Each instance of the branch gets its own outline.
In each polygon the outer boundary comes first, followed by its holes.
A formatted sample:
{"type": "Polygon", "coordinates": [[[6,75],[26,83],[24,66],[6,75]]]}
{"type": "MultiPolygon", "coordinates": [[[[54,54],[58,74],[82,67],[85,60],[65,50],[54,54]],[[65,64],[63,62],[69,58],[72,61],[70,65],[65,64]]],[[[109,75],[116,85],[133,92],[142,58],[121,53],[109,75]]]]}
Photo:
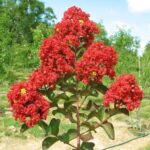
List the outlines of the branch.
{"type": "MultiPolygon", "coordinates": [[[[108,116],[105,120],[100,123],[95,125],[93,129],[89,129],[81,133],[80,136],[92,131],[98,128],[110,118],[112,116],[108,116]]],[[[71,141],[77,137],[72,137],[74,138],[70,139],[70,141],[71,141]]]]}
{"type": "Polygon", "coordinates": [[[80,139],[81,141],[80,132],[80,116],[79,112],[80,114],[79,110],[80,112],[79,102],[79,98],[77,98],[77,110],[76,114],[77,120],[77,150],[80,150],[80,139]]]}
{"type": "Polygon", "coordinates": [[[91,87],[96,90],[102,93],[103,94],[105,94],[108,89],[105,85],[101,83],[101,84],[96,85],[98,84],[92,84],[92,86],[91,87]]]}

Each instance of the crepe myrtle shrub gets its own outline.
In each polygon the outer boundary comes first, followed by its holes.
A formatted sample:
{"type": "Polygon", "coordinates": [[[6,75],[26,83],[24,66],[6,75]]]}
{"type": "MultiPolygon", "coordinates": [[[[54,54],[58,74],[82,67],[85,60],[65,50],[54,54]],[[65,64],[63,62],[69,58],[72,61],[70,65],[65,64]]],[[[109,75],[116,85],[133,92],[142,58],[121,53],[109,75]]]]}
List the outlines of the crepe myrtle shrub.
{"type": "Polygon", "coordinates": [[[94,42],[94,35],[100,32],[95,23],[89,19],[89,15],[77,7],[73,6],[66,11],[61,21],[54,26],[54,35],[45,39],[44,39],[39,51],[39,57],[41,62],[39,67],[35,69],[33,73],[29,77],[27,81],[14,84],[8,93],[8,99],[12,108],[15,119],[23,123],[21,129],[21,133],[37,124],[45,131],[45,137],[42,144],[43,150],[46,150],[58,141],[64,142],[64,143],[69,145],[74,150],[94,150],[94,143],[88,142],[93,138],[92,134],[97,128],[102,127],[111,140],[115,138],[115,137],[113,124],[108,120],[113,116],[122,113],[129,116],[129,112],[139,107],[141,102],[143,93],[132,74],[123,74],[116,78],[114,68],[117,62],[117,54],[114,48],[103,44],[102,42],[94,42]],[[57,114],[61,113],[64,116],[66,121],[76,125],[76,128],[71,126],[68,130],[63,133],[59,129],[64,119],[58,119],[57,114]],[[108,76],[114,82],[107,88],[103,83],[104,76],[108,76]],[[74,139],[78,140],[75,145],[70,142],[74,139]]]}

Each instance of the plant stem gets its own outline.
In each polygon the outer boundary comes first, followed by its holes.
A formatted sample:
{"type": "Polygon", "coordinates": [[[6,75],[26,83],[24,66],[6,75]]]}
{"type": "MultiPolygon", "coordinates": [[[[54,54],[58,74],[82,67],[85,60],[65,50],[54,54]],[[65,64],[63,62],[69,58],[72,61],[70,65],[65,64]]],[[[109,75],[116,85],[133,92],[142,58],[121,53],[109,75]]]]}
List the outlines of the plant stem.
{"type": "Polygon", "coordinates": [[[65,143],[68,145],[74,148],[77,148],[75,146],[69,143],[65,143]]]}
{"type": "MultiPolygon", "coordinates": [[[[108,116],[105,120],[100,123],[95,125],[94,128],[95,129],[89,129],[85,131],[80,134],[80,138],[81,140],[81,135],[83,135],[89,132],[98,128],[112,116],[108,116]]],[[[75,136],[74,138],[70,139],[70,141],[76,138],[75,136]]],[[[78,149],[77,148],[77,150],[78,150],[78,149]]]]}
{"type": "Polygon", "coordinates": [[[80,109],[86,100],[86,98],[89,96],[85,96],[84,100],[82,102],[79,107],[80,109]]]}
{"type": "Polygon", "coordinates": [[[81,140],[80,131],[80,117],[79,110],[80,112],[79,108],[80,110],[79,105],[79,99],[77,97],[77,113],[76,111],[77,115],[76,113],[77,119],[77,150],[80,150],[80,138],[81,140]]]}

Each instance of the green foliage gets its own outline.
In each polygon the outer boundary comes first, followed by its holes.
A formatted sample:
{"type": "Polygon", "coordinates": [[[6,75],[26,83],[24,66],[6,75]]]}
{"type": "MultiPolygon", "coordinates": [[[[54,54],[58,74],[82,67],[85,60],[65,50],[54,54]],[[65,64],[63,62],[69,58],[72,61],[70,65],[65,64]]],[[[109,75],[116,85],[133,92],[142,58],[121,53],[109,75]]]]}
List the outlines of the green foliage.
{"type": "MultiPolygon", "coordinates": [[[[150,107],[150,100],[148,99],[144,99],[141,104],[141,106],[140,110],[141,108],[140,112],[141,118],[146,119],[144,120],[149,120],[150,118],[150,111],[149,113],[150,107]]],[[[136,115],[136,114],[135,113],[135,115],[136,115]]]]}
{"type": "MultiPolygon", "coordinates": [[[[117,75],[119,75],[125,73],[131,73],[135,75],[137,79],[139,76],[139,59],[137,55],[137,51],[139,47],[140,42],[139,38],[132,35],[131,30],[127,29],[119,28],[119,30],[115,32],[112,36],[108,37],[106,30],[103,24],[101,23],[98,24],[98,25],[100,28],[100,34],[96,35],[95,39],[97,40],[95,41],[101,41],[105,43],[107,45],[111,45],[117,50],[118,56],[118,62],[115,68],[117,75]]],[[[104,80],[104,84],[105,82],[107,86],[108,85],[112,82],[107,78],[105,78],[104,80]]],[[[146,71],[144,72],[148,74],[148,71],[144,70],[146,71]]],[[[146,63],[143,64],[147,65],[146,63]]],[[[148,61],[148,58],[147,59],[148,61]]]]}
{"type": "Polygon", "coordinates": [[[51,25],[52,27],[56,18],[52,8],[48,7],[48,8],[45,7],[43,2],[41,2],[38,0],[32,0],[28,1],[24,0],[2,0],[0,4],[0,59],[0,67],[1,71],[0,78],[0,83],[4,80],[8,80],[9,83],[12,83],[17,80],[16,71],[21,70],[19,71],[24,71],[25,68],[32,68],[32,69],[38,66],[39,62],[39,60],[37,56],[38,54],[39,45],[41,44],[42,39],[51,35],[52,34],[52,30],[51,25]]]}
{"type": "Polygon", "coordinates": [[[50,123],[49,126],[51,134],[57,136],[59,132],[59,130],[60,120],[58,119],[53,118],[50,123]]]}
{"type": "MultiPolygon", "coordinates": [[[[81,131],[81,138],[83,142],[82,146],[81,144],[81,149],[85,150],[89,148],[93,150],[94,144],[89,142],[88,141],[93,138],[92,136],[92,132],[90,131],[95,131],[96,128],[101,127],[102,127],[107,134],[111,139],[115,139],[115,135],[113,126],[110,122],[106,121],[111,117],[117,114],[127,114],[128,116],[128,112],[125,108],[121,109],[117,109],[113,107],[108,109],[100,105],[100,103],[96,103],[94,98],[98,96],[100,92],[106,92],[107,88],[103,85],[98,85],[100,86],[96,89],[103,89],[99,91],[98,92],[95,88],[93,91],[91,87],[83,86],[80,82],[75,84],[75,82],[73,78],[65,78],[58,81],[59,83],[57,87],[54,91],[50,91],[46,89],[42,89],[40,92],[50,99],[49,100],[53,103],[55,100],[58,104],[56,105],[52,105],[52,114],[56,116],[51,116],[51,120],[47,123],[41,120],[38,124],[45,132],[46,137],[43,142],[42,146],[44,150],[48,149],[50,147],[55,143],[58,141],[60,141],[70,145],[70,141],[76,138],[78,135],[77,129],[76,129],[72,126],[64,132],[59,132],[60,127],[62,123],[62,119],[56,119],[59,113],[64,117],[69,120],[70,124],[76,124],[78,120],[77,119],[76,117],[77,113],[77,108],[76,104],[79,103],[80,109],[80,129],[82,126],[83,134],[81,131]],[[77,102],[77,98],[81,99],[79,100],[81,101],[77,102]],[[89,101],[84,105],[83,105],[85,101],[89,101]],[[68,86],[70,85],[74,84],[73,85],[75,86],[68,86]],[[66,87],[62,89],[61,88],[61,87],[66,87]],[[90,97],[90,99],[87,98],[90,97]]],[[[27,126],[23,125],[20,131],[24,131],[28,129],[27,126]]],[[[94,84],[92,87],[95,86],[94,84]]],[[[74,146],[71,147],[75,148],[74,146]]]]}
{"type": "Polygon", "coordinates": [[[145,48],[145,51],[143,56],[141,60],[141,80],[144,90],[145,88],[145,93],[149,95],[150,91],[150,68],[149,70],[150,66],[150,42],[148,42],[145,48]],[[149,90],[146,90],[147,89],[149,90]]]}
{"type": "Polygon", "coordinates": [[[28,129],[29,129],[26,124],[23,124],[21,127],[20,132],[22,133],[26,131],[28,129]]]}
{"type": "Polygon", "coordinates": [[[112,46],[117,50],[118,56],[118,62],[115,68],[117,75],[119,75],[123,73],[131,73],[138,77],[138,71],[139,71],[137,51],[139,47],[140,42],[138,38],[132,35],[130,30],[123,29],[119,29],[118,31],[114,33],[111,37],[112,46]]]}
{"type": "Polygon", "coordinates": [[[123,73],[131,73],[135,75],[137,78],[138,76],[139,67],[138,62],[138,57],[136,53],[131,51],[127,51],[121,50],[119,51],[118,52],[118,62],[116,66],[115,65],[115,69],[118,76],[119,75],[123,73]]]}
{"type": "Polygon", "coordinates": [[[99,27],[100,33],[95,36],[95,41],[101,41],[102,42],[106,45],[110,45],[111,43],[108,37],[107,32],[103,24],[102,23],[98,23],[97,26],[99,27]]]}
{"type": "Polygon", "coordinates": [[[33,36],[33,42],[35,47],[39,48],[44,38],[46,38],[53,34],[53,26],[50,26],[46,24],[42,23],[40,23],[36,28],[32,30],[33,36]]]}
{"type": "Polygon", "coordinates": [[[77,130],[75,129],[70,129],[65,133],[64,133],[60,136],[59,137],[60,141],[65,142],[63,143],[68,143],[73,139],[77,137],[77,130]]]}
{"type": "Polygon", "coordinates": [[[111,36],[111,40],[112,44],[116,49],[118,52],[121,51],[128,51],[137,52],[137,48],[138,49],[140,45],[140,41],[138,37],[132,36],[131,32],[132,31],[128,29],[127,31],[127,29],[119,28],[119,29],[115,34],[111,36]]]}
{"type": "Polygon", "coordinates": [[[83,150],[93,150],[95,144],[91,142],[83,142],[80,149],[83,150]]]}
{"type": "Polygon", "coordinates": [[[150,145],[149,145],[143,150],[150,150],[150,145]]]}
{"type": "Polygon", "coordinates": [[[101,126],[105,131],[109,137],[110,139],[114,140],[115,138],[114,128],[112,124],[113,123],[107,122],[105,124],[104,122],[101,126]]]}
{"type": "Polygon", "coordinates": [[[48,137],[47,137],[43,140],[42,145],[42,150],[46,150],[50,147],[59,140],[55,137],[51,136],[50,136],[48,137]]]}
{"type": "Polygon", "coordinates": [[[49,8],[45,8],[44,3],[39,1],[40,0],[32,0],[28,1],[24,0],[4,0],[1,5],[2,9],[1,14],[3,14],[9,17],[9,22],[7,22],[8,28],[8,32],[9,30],[12,34],[12,36],[13,42],[20,43],[22,43],[22,41],[33,42],[32,29],[36,28],[37,25],[42,22],[46,24],[50,24],[54,23],[55,16],[53,11],[52,8],[48,7],[49,8]],[[47,20],[48,19],[50,20],[47,20]]]}

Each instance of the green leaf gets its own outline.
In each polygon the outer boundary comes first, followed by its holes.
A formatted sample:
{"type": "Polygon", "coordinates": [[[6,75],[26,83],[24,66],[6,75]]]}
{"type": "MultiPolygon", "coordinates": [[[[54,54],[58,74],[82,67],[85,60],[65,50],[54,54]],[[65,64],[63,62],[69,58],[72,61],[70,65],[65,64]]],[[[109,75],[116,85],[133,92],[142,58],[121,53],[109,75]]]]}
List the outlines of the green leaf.
{"type": "Polygon", "coordinates": [[[41,119],[38,123],[38,124],[45,132],[47,136],[48,133],[48,125],[46,124],[47,123],[42,120],[41,119]]]}
{"type": "Polygon", "coordinates": [[[97,118],[101,121],[103,121],[109,117],[109,113],[108,113],[107,109],[102,106],[98,109],[97,118]]]}
{"type": "Polygon", "coordinates": [[[20,132],[22,133],[26,131],[26,130],[30,128],[25,124],[24,123],[21,127],[20,132]]]}
{"type": "Polygon", "coordinates": [[[93,101],[89,100],[85,109],[86,110],[90,110],[92,106],[92,102],[93,101]]]}
{"type": "Polygon", "coordinates": [[[50,123],[49,126],[52,136],[53,135],[57,136],[59,132],[59,130],[60,120],[58,119],[53,118],[50,123]]]}
{"type": "Polygon", "coordinates": [[[73,117],[72,112],[67,112],[65,115],[65,117],[69,119],[72,123],[76,123],[76,121],[73,117]]]}
{"type": "Polygon", "coordinates": [[[68,96],[64,93],[60,93],[62,94],[58,94],[55,98],[57,100],[61,99],[68,100],[68,96]]]}
{"type": "Polygon", "coordinates": [[[77,108],[75,108],[77,107],[72,105],[68,108],[67,112],[72,112],[76,113],[77,108]]]}
{"type": "Polygon", "coordinates": [[[48,99],[52,102],[52,107],[58,107],[58,102],[60,100],[55,98],[55,93],[50,93],[49,91],[46,95],[48,99]]]}
{"type": "Polygon", "coordinates": [[[89,129],[93,128],[92,127],[92,125],[88,122],[84,122],[79,126],[83,126],[89,129]]]}
{"type": "Polygon", "coordinates": [[[65,115],[66,112],[65,111],[63,108],[58,108],[52,111],[53,116],[54,115],[58,114],[56,113],[60,113],[64,115],[65,115]]]}
{"type": "Polygon", "coordinates": [[[105,85],[101,84],[99,84],[99,89],[102,89],[102,91],[100,92],[105,93],[108,89],[105,85]]]}
{"type": "Polygon", "coordinates": [[[97,112],[95,110],[93,111],[92,112],[88,114],[88,120],[96,116],[97,116],[97,112]]]}
{"type": "Polygon", "coordinates": [[[66,109],[71,105],[76,102],[76,99],[71,96],[71,99],[70,97],[68,101],[65,101],[64,106],[65,110],[66,109]]]}
{"type": "Polygon", "coordinates": [[[69,136],[69,141],[75,138],[76,136],[77,138],[77,130],[75,129],[69,129],[67,133],[69,136]]]}
{"type": "Polygon", "coordinates": [[[105,131],[109,137],[110,139],[114,140],[115,138],[114,128],[112,124],[113,123],[107,122],[105,124],[104,122],[101,126],[105,131]]]}
{"type": "Polygon", "coordinates": [[[75,129],[69,129],[66,134],[65,132],[63,135],[59,136],[59,138],[62,142],[67,143],[73,139],[77,137],[77,130],[75,129]]]}
{"type": "Polygon", "coordinates": [[[91,92],[87,90],[83,90],[79,93],[83,96],[88,96],[92,93],[91,92]]]}
{"type": "Polygon", "coordinates": [[[52,92],[48,89],[42,89],[38,90],[38,92],[44,95],[47,95],[48,93],[52,94],[49,92],[52,92]]]}
{"type": "Polygon", "coordinates": [[[108,112],[110,115],[111,116],[113,116],[119,114],[123,114],[129,116],[129,111],[125,108],[119,108],[121,109],[117,108],[119,109],[113,109],[108,112]]]}
{"type": "Polygon", "coordinates": [[[92,86],[93,87],[103,94],[105,94],[108,89],[106,86],[101,83],[102,84],[97,84],[93,83],[92,86]]]}
{"type": "Polygon", "coordinates": [[[64,133],[64,134],[58,137],[60,141],[65,142],[63,143],[68,143],[69,141],[69,135],[66,133],[64,133]]]}
{"type": "Polygon", "coordinates": [[[98,127],[99,124],[96,122],[90,122],[92,123],[88,122],[84,122],[80,125],[83,126],[89,129],[90,130],[94,130],[95,132],[95,127],[98,127]]]}
{"type": "Polygon", "coordinates": [[[95,145],[94,143],[90,142],[83,142],[81,145],[80,150],[93,150],[95,145]]]}
{"type": "Polygon", "coordinates": [[[84,113],[79,113],[81,118],[82,117],[84,117],[82,118],[87,119],[87,115],[84,111],[84,113]]]}
{"type": "Polygon", "coordinates": [[[47,137],[43,140],[42,145],[42,150],[46,150],[50,147],[59,140],[55,137],[50,136],[52,137],[47,137]]]}
{"type": "Polygon", "coordinates": [[[92,91],[91,95],[97,97],[98,97],[99,93],[99,92],[95,90],[93,91],[92,89],[91,93],[92,91]]]}
{"type": "Polygon", "coordinates": [[[54,98],[55,94],[50,92],[49,91],[46,95],[48,99],[54,102],[55,99],[54,98]]]}

